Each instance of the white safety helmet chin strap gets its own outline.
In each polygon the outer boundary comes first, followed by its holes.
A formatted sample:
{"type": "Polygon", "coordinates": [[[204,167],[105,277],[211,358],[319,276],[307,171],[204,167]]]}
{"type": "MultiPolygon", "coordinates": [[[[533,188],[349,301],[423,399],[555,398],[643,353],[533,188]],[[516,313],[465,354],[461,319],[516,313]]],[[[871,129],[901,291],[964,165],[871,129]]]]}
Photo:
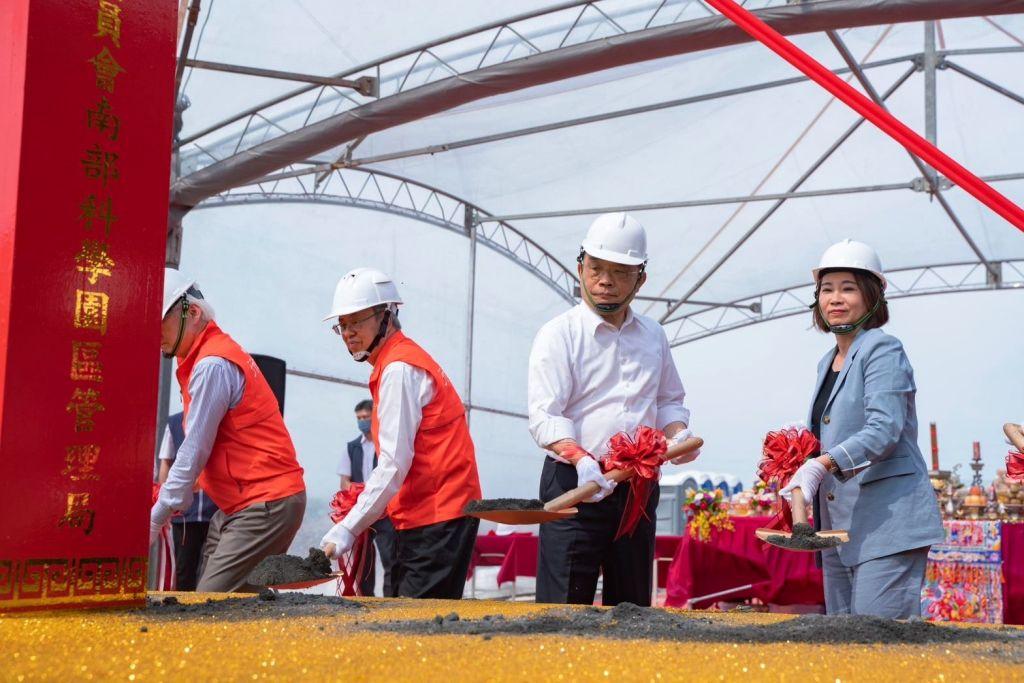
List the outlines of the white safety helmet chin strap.
{"type": "Polygon", "coordinates": [[[366,349],[351,353],[354,360],[358,362],[366,362],[379,345],[383,340],[387,332],[392,317],[397,318],[397,305],[393,303],[388,303],[384,311],[378,330],[375,336],[366,349]]]}
{"type": "MultiPolygon", "coordinates": [[[[580,289],[582,295],[591,307],[601,316],[611,316],[617,313],[624,307],[629,307],[640,287],[646,266],[646,260],[639,265],[636,282],[633,288],[622,302],[606,303],[599,303],[594,300],[592,295],[581,280],[580,289]]],[[[586,250],[582,246],[577,259],[578,264],[583,265],[586,250]]]]}
{"type": "Polygon", "coordinates": [[[183,295],[180,299],[181,309],[179,321],[179,326],[177,336],[174,344],[169,352],[162,354],[164,358],[169,359],[174,358],[183,339],[188,312],[191,307],[187,295],[183,295]]]}

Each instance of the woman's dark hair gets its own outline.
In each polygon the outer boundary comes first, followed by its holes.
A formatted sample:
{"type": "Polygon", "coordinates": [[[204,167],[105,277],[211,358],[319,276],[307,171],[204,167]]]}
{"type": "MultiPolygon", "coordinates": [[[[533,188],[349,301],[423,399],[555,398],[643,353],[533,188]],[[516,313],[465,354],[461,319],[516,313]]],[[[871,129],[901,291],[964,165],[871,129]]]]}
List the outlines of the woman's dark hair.
{"type": "Polygon", "coordinates": [[[815,328],[823,332],[829,332],[830,328],[822,316],[818,303],[820,294],[821,282],[825,275],[835,272],[849,272],[853,275],[864,300],[867,310],[871,310],[882,300],[876,311],[862,326],[864,330],[882,327],[889,321],[888,305],[884,298],[884,292],[880,279],[872,273],[863,270],[835,268],[822,270],[819,274],[818,281],[815,290],[815,303],[812,314],[815,328]]]}

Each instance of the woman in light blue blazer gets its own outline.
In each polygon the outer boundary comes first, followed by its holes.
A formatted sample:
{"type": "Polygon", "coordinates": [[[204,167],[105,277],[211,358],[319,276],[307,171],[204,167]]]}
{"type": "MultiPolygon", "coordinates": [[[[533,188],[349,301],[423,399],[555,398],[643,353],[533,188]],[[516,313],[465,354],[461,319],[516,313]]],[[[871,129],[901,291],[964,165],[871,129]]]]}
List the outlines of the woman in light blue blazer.
{"type": "Polygon", "coordinates": [[[789,498],[799,487],[808,505],[812,505],[817,529],[848,529],[850,542],[822,552],[826,608],[828,614],[863,614],[903,619],[920,614],[920,597],[929,546],[945,539],[939,508],[930,483],[925,462],[919,448],[913,371],[900,341],[879,329],[890,319],[884,293],[887,284],[876,252],[866,244],[846,240],[830,247],[813,273],[816,284],[816,302],[812,306],[815,327],[835,336],[836,344],[820,361],[808,422],[821,443],[821,455],[805,462],[782,493],[789,498]]]}

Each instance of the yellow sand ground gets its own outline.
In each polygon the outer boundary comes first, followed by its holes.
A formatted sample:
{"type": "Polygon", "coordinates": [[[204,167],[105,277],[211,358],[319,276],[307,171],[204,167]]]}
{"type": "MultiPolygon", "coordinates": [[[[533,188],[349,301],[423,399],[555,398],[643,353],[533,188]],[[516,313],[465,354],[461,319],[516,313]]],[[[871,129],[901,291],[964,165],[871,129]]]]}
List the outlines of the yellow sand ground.
{"type": "MultiPolygon", "coordinates": [[[[159,680],[200,681],[292,680],[399,681],[459,683],[466,681],[555,681],[786,680],[808,683],[815,681],[1024,681],[1024,667],[1000,659],[992,643],[953,646],[855,645],[842,647],[801,644],[740,645],[729,643],[706,644],[616,640],[559,635],[507,636],[407,635],[366,631],[354,623],[399,619],[426,619],[456,611],[465,620],[499,613],[511,618],[551,608],[534,604],[479,601],[366,600],[372,610],[339,610],[337,615],[233,620],[191,616],[148,618],[146,614],[111,611],[38,613],[0,616],[0,680],[159,680]]],[[[777,614],[711,614],[712,618],[751,624],[766,623],[791,618],[777,614]]],[[[228,597],[177,593],[182,602],[228,597]]]]}

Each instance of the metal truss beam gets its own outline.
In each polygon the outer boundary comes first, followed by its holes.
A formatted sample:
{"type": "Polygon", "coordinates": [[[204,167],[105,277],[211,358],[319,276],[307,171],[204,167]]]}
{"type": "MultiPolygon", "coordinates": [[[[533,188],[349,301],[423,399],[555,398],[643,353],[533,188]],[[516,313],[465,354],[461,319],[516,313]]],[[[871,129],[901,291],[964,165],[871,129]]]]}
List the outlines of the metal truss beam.
{"type": "MultiPolygon", "coordinates": [[[[935,170],[929,167],[916,155],[906,149],[909,157],[928,184],[929,194],[935,197],[946,214],[965,242],[975,255],[995,277],[996,272],[968,232],[940,189],[935,170]]],[[[926,22],[925,70],[925,117],[926,129],[931,144],[937,144],[937,127],[935,68],[937,62],[934,46],[934,22],[926,22]]],[[[870,98],[883,110],[888,111],[887,106],[871,82],[860,68],[839,35],[834,31],[828,31],[827,35],[870,98]]]]}
{"type": "MultiPolygon", "coordinates": [[[[808,304],[814,299],[814,283],[803,284],[758,294],[732,302],[727,306],[708,307],[670,319],[664,325],[671,346],[679,346],[729,331],[787,317],[808,313],[808,304]],[[754,304],[760,305],[759,312],[754,312],[750,307],[754,304]]],[[[1000,261],[990,261],[989,265],[998,272],[998,277],[993,278],[983,262],[967,262],[943,264],[901,269],[886,272],[888,283],[886,300],[894,300],[929,295],[1016,289],[1024,289],[1024,259],[1000,261]]]]}
{"type": "Polygon", "coordinates": [[[350,88],[367,97],[376,97],[376,80],[372,77],[362,77],[357,80],[320,76],[223,63],[192,59],[184,59],[184,65],[192,68],[281,80],[310,83],[320,85],[350,88]]]}
{"type": "Polygon", "coordinates": [[[576,275],[541,246],[506,222],[482,223],[474,220],[471,234],[466,228],[467,212],[473,216],[489,216],[482,208],[436,188],[400,176],[367,169],[336,169],[314,187],[307,177],[284,177],[243,188],[235,189],[210,198],[194,209],[204,209],[228,206],[275,203],[314,203],[361,208],[399,215],[440,227],[470,238],[512,261],[542,281],[568,303],[575,304],[574,293],[578,284],[576,275]]]}
{"type": "MultiPolygon", "coordinates": [[[[172,203],[188,208],[229,188],[255,182],[266,174],[374,132],[429,116],[470,102],[628,64],[747,42],[751,39],[722,16],[650,25],[662,5],[658,5],[642,30],[627,30],[622,16],[611,17],[606,10],[614,0],[559,5],[556,11],[581,6],[580,17],[588,16],[587,32],[581,31],[579,16],[555,46],[528,39],[527,20],[552,12],[538,12],[488,27],[475,34],[478,39],[493,36],[486,52],[459,59],[451,43],[437,42],[337,75],[344,78],[373,76],[379,81],[381,98],[372,101],[326,87],[303,89],[194,136],[190,141],[218,161],[177,181],[172,188],[172,203]],[[236,128],[233,140],[212,150],[214,132],[226,133],[229,125],[236,128]],[[286,103],[293,114],[283,119],[273,107],[286,103]]],[[[892,0],[882,3],[872,0],[833,0],[822,2],[767,7],[758,11],[759,16],[785,35],[857,26],[1024,11],[1024,0],[892,0]]]]}
{"type": "MultiPolygon", "coordinates": [[[[683,305],[739,250],[746,241],[764,225],[787,200],[783,198],[775,201],[747,231],[742,234],[726,251],[686,292],[680,299],[667,310],[659,320],[662,324],[666,323],[674,312],[683,305]]],[[[798,191],[802,186],[859,128],[867,120],[860,116],[830,147],[815,160],[786,191],[790,193],[798,191]]],[[[912,67],[905,72],[881,95],[883,102],[894,93],[912,76],[916,68],[912,67]]]]}

